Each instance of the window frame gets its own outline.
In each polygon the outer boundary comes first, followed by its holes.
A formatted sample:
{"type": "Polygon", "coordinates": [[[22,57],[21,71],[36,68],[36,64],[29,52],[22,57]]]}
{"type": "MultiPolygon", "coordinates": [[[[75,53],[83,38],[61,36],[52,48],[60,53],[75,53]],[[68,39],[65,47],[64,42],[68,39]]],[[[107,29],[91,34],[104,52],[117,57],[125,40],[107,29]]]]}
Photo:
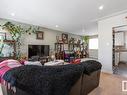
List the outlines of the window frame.
{"type": "Polygon", "coordinates": [[[88,49],[91,50],[98,50],[99,48],[99,42],[96,43],[98,44],[96,49],[94,49],[90,48],[90,39],[97,39],[98,41],[98,35],[94,35],[96,36],[90,36],[89,39],[88,49]]]}

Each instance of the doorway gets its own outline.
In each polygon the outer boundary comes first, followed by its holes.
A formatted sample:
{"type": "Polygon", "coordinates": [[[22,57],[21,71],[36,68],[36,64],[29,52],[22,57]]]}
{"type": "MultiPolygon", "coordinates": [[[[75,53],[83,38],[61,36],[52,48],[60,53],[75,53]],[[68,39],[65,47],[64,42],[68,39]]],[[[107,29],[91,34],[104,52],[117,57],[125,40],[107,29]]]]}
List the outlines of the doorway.
{"type": "Polygon", "coordinates": [[[127,77],[127,25],[123,25],[123,26],[114,27],[113,30],[113,73],[119,75],[121,75],[127,77]]]}

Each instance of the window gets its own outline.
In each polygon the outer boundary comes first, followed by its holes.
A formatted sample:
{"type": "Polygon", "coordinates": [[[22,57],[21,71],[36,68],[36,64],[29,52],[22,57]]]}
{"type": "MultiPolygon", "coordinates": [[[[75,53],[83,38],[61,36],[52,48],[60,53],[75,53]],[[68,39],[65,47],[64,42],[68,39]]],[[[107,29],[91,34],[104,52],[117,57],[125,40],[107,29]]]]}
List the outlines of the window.
{"type": "Polygon", "coordinates": [[[89,40],[89,49],[98,49],[98,38],[92,38],[90,39],[89,40]]]}

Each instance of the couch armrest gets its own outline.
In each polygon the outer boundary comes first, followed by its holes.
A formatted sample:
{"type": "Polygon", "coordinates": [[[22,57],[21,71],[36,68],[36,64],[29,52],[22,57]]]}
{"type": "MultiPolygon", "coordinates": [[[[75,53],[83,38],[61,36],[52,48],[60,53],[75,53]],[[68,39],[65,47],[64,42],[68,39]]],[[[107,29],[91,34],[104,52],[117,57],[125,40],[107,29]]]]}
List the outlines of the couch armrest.
{"type": "Polygon", "coordinates": [[[80,94],[81,92],[81,88],[82,76],[80,78],[71,89],[70,93],[68,94],[71,95],[82,95],[80,94]]]}
{"type": "Polygon", "coordinates": [[[99,86],[100,76],[100,74],[101,70],[97,70],[99,71],[96,71],[90,74],[91,75],[84,74],[83,80],[82,91],[82,95],[86,95],[99,86]]]}

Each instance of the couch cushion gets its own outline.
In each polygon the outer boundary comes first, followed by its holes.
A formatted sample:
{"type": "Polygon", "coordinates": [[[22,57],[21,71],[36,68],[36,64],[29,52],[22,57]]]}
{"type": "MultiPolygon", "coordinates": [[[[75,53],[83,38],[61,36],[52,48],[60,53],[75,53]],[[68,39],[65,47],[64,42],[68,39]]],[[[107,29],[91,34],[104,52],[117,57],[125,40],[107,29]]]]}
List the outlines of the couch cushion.
{"type": "Polygon", "coordinates": [[[88,75],[89,75],[93,72],[101,69],[102,66],[100,62],[93,60],[90,60],[82,62],[81,63],[80,65],[82,65],[84,69],[84,73],[88,75]]]}

